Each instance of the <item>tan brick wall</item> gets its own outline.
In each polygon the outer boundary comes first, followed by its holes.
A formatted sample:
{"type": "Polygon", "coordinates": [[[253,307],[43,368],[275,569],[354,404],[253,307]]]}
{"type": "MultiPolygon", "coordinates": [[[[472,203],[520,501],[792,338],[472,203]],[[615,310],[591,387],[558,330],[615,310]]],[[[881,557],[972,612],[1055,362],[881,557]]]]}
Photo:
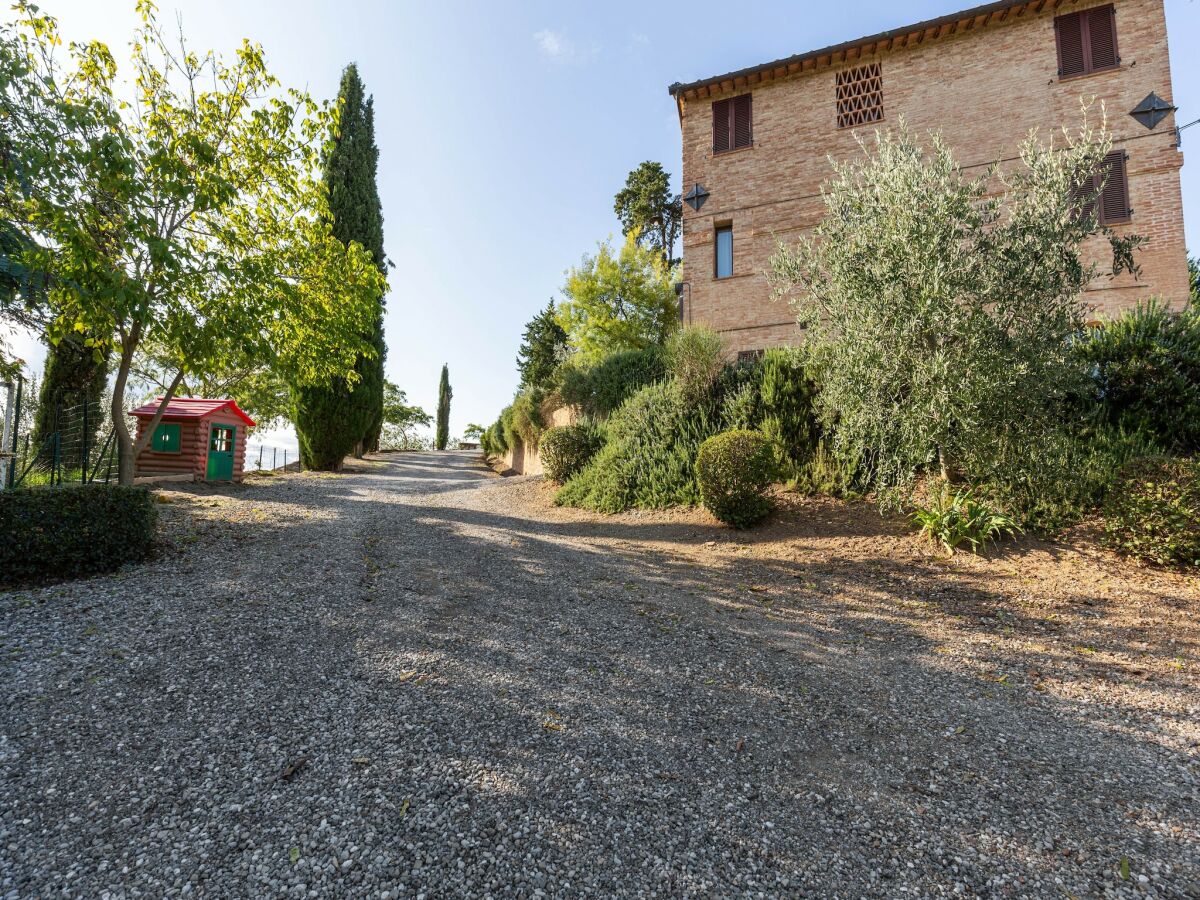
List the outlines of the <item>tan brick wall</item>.
{"type": "MultiPolygon", "coordinates": [[[[772,300],[764,275],[777,240],[791,241],[815,224],[823,213],[819,187],[830,175],[829,157],[846,158],[858,152],[856,138],[871,139],[877,126],[895,127],[902,114],[917,136],[940,129],[963,167],[985,167],[996,160],[1011,160],[1030,129],[1038,128],[1044,139],[1079,125],[1082,98],[1104,103],[1115,146],[1127,150],[1133,222],[1117,229],[1143,234],[1148,242],[1139,255],[1141,277],[1101,278],[1090,286],[1084,300],[1102,315],[1110,315],[1148,296],[1161,296],[1178,305],[1185,301],[1188,290],[1179,170],[1183,155],[1174,147],[1174,116],[1168,116],[1151,132],[1127,114],[1151,91],[1172,101],[1163,0],[1115,0],[1121,68],[1059,81],[1052,6],[1047,11],[940,40],[866,56],[852,62],[753,86],[753,147],[713,156],[711,149],[711,98],[683,102],[683,189],[699,182],[712,193],[699,213],[684,206],[684,278],[690,286],[684,297],[692,322],[709,324],[725,333],[732,351],[786,344],[797,335],[790,309],[772,300]],[[885,122],[840,130],[836,128],[835,72],[878,59],[882,63],[885,122]],[[729,222],[734,229],[734,278],[716,280],[713,275],[713,228],[729,222]]],[[[1093,1],[1061,4],[1059,12],[1104,5],[1093,1]]],[[[1103,263],[1099,238],[1087,251],[1103,263]]]]}

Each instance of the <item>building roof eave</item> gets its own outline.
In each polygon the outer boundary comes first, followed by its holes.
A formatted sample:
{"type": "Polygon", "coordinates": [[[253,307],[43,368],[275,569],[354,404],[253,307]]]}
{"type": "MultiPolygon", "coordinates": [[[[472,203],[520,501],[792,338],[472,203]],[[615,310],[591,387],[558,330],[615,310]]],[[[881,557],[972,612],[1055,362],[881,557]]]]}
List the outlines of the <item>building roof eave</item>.
{"type": "Polygon", "coordinates": [[[1047,5],[1058,6],[1063,0],[995,0],[975,7],[910,25],[723,74],[687,83],[676,82],[670,85],[668,91],[682,107],[683,99],[701,90],[718,86],[718,90],[735,89],[745,86],[747,80],[783,69],[787,75],[810,67],[824,57],[832,58],[840,54],[845,55],[867,47],[874,53],[881,43],[890,46],[898,39],[916,34],[923,35],[935,30],[934,38],[956,33],[961,23],[970,22],[986,25],[1009,18],[1015,9],[1019,16],[1030,9],[1040,13],[1047,5]]]}

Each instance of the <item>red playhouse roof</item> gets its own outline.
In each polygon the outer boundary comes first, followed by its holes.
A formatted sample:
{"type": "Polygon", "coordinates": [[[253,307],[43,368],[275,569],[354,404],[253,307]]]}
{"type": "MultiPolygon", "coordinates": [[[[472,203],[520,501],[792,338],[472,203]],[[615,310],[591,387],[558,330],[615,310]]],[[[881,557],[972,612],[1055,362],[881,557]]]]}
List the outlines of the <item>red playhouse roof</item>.
{"type": "MultiPolygon", "coordinates": [[[[232,399],[174,398],[168,403],[163,418],[189,418],[196,419],[203,418],[226,408],[239,417],[249,426],[257,425],[249,416],[240,409],[232,399]]],[[[160,396],[156,401],[133,410],[128,414],[138,417],[152,418],[156,414],[162,398],[160,396]]]]}

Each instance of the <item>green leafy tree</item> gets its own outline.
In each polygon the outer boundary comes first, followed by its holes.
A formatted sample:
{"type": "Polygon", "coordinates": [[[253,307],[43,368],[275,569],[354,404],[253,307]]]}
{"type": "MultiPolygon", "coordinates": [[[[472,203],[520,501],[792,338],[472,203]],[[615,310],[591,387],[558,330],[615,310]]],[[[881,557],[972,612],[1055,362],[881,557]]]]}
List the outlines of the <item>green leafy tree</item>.
{"type": "Polygon", "coordinates": [[[549,301],[547,306],[527,323],[517,357],[521,388],[547,388],[553,384],[557,371],[569,352],[566,332],[558,321],[553,301],[549,301]]]}
{"type": "Polygon", "coordinates": [[[676,262],[673,255],[682,227],[682,204],[680,195],[671,191],[670,176],[658,162],[646,161],[630,172],[624,188],[615,195],[614,210],[622,224],[623,234],[627,236],[633,235],[642,247],[657,251],[670,263],[676,262]]]}
{"type": "Polygon", "coordinates": [[[398,449],[412,449],[418,444],[413,434],[413,429],[430,426],[434,419],[420,406],[409,404],[406,393],[395,384],[385,380],[383,413],[384,427],[383,437],[388,447],[398,449]]]}
{"type": "MultiPolygon", "coordinates": [[[[350,63],[343,72],[337,104],[338,121],[335,139],[324,160],[324,179],[334,235],[347,246],[355,242],[365,249],[382,275],[387,272],[383,243],[383,219],[376,181],[379,154],[374,135],[373,99],[367,96],[356,66],[350,63]]],[[[385,345],[383,331],[383,293],[377,298],[374,321],[368,337],[373,351],[359,354],[355,364],[355,378],[335,378],[324,384],[301,387],[298,391],[295,425],[305,444],[329,446],[329,456],[337,456],[342,435],[350,446],[345,450],[361,457],[364,451],[377,449],[383,422],[385,345]]]]}
{"type": "Polygon", "coordinates": [[[616,351],[641,349],[662,344],[678,324],[678,308],[674,290],[674,271],[658,252],[640,247],[632,234],[615,255],[608,241],[602,242],[595,256],[585,256],[580,266],[570,270],[563,291],[564,299],[558,308],[559,322],[568,335],[568,342],[583,363],[593,363],[616,351]]]}
{"type": "Polygon", "coordinates": [[[116,96],[117,64],[105,45],[71,43],[63,61],[55,22],[24,1],[17,4],[15,21],[0,26],[0,112],[9,141],[0,174],[0,217],[27,234],[44,235],[53,248],[28,245],[18,252],[21,266],[46,275],[50,342],[78,333],[95,346],[112,348],[116,369],[111,408],[123,483],[132,482],[136,454],[147,444],[171,397],[189,374],[222,369],[235,354],[264,360],[294,384],[313,384],[340,377],[356,378],[355,360],[375,351],[367,340],[384,282],[369,253],[356,244],[345,246],[332,234],[317,166],[323,145],[332,133],[333,113],[300,91],[281,91],[258,46],[245,41],[231,61],[166,43],[151,2],[138,3],[141,22],[132,42],[132,95],[116,96]],[[152,345],[172,371],[162,403],[136,446],[126,425],[126,393],[135,358],[144,345],[152,345]]]}
{"type": "Polygon", "coordinates": [[[1193,257],[1189,257],[1188,261],[1191,304],[1200,308],[1200,258],[1193,257]]]}
{"type": "MultiPolygon", "coordinates": [[[[860,160],[834,165],[835,175],[822,191],[828,213],[814,235],[792,247],[781,245],[771,261],[776,294],[790,298],[822,361],[818,403],[828,420],[836,419],[835,444],[848,457],[864,460],[880,489],[907,487],[922,468],[937,462],[946,477],[1019,478],[1041,435],[1061,429],[1064,402],[1077,392],[1082,370],[1072,360],[1068,341],[1083,325],[1082,291],[1099,269],[1080,260],[1080,246],[1099,227],[1093,215],[1081,214],[1077,187],[1099,168],[1111,143],[1085,126],[1063,146],[1044,146],[1033,134],[1020,148],[1020,165],[975,176],[965,175],[938,134],[931,135],[925,151],[903,125],[897,134],[879,134],[860,160]]],[[[1108,233],[1114,252],[1114,273],[1130,268],[1139,237],[1122,239],[1108,233]]]]}
{"type": "Polygon", "coordinates": [[[464,431],[464,438],[470,441],[479,441],[486,429],[486,427],[471,422],[464,431]]]}
{"type": "Polygon", "coordinates": [[[449,379],[448,366],[444,364],[441,371],[436,423],[435,448],[439,450],[445,450],[449,440],[449,421],[452,390],[449,379]]]}

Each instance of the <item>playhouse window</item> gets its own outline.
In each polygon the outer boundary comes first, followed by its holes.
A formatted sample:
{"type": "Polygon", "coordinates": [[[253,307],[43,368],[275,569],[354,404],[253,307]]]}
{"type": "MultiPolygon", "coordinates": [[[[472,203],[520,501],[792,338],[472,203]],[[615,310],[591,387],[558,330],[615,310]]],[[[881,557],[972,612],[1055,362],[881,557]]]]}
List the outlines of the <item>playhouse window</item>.
{"type": "Polygon", "coordinates": [[[152,448],[154,452],[165,453],[179,453],[181,449],[181,425],[174,423],[160,423],[156,428],[152,442],[152,448]]]}

